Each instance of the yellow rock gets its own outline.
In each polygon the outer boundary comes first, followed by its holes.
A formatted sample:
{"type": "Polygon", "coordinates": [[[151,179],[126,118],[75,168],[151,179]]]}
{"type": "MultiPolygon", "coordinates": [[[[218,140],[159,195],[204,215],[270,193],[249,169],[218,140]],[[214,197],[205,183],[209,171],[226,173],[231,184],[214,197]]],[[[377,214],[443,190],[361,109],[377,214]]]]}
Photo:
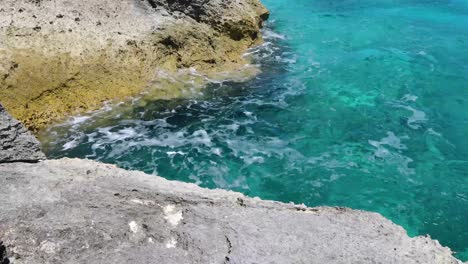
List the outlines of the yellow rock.
{"type": "MultiPolygon", "coordinates": [[[[262,21],[267,18],[267,11],[258,0],[245,0],[225,5],[220,0],[212,0],[197,13],[181,13],[177,4],[169,4],[163,0],[157,1],[125,0],[121,1],[99,0],[67,1],[49,1],[5,0],[0,3],[0,101],[10,113],[32,130],[37,131],[54,121],[75,113],[100,108],[105,101],[121,101],[144,92],[145,97],[167,99],[191,95],[190,89],[201,90],[208,79],[225,78],[227,72],[240,79],[256,74],[256,70],[245,66],[248,62],[241,58],[246,49],[261,42],[260,29],[262,21]],[[188,87],[183,78],[192,78],[193,87],[188,87]],[[162,5],[156,9],[150,4],[156,2],[162,5]],[[180,81],[169,80],[177,77],[180,81]]],[[[197,5],[197,0],[190,4],[197,5]]]]}

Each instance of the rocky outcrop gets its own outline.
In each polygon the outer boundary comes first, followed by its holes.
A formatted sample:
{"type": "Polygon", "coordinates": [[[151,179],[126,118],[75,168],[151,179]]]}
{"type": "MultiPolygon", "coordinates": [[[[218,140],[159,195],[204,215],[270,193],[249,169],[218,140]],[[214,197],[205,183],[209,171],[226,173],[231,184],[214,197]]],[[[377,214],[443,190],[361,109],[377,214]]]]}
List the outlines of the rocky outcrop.
{"type": "Polygon", "coordinates": [[[179,70],[190,68],[197,71],[197,76],[211,76],[223,71],[236,72],[244,69],[246,74],[252,74],[252,69],[244,66],[247,62],[241,56],[246,49],[261,42],[260,29],[263,20],[268,17],[268,12],[258,0],[99,0],[70,1],[66,0],[1,0],[0,5],[0,100],[12,115],[24,123],[29,129],[36,130],[45,126],[53,120],[66,116],[73,112],[94,109],[102,106],[102,101],[123,99],[148,91],[153,98],[170,98],[190,95],[190,89],[158,80],[179,70]]]}
{"type": "Polygon", "coordinates": [[[451,251],[428,237],[410,238],[403,229],[378,214],[342,208],[317,207],[313,208],[249,198],[238,193],[221,190],[206,190],[192,184],[169,181],[156,176],[119,169],[114,166],[78,159],[47,160],[33,164],[0,164],[0,238],[7,247],[7,257],[13,263],[222,263],[426,263],[462,263],[451,256],[451,251]]]}
{"type": "Polygon", "coordinates": [[[8,114],[0,103],[0,163],[7,162],[16,162],[20,161],[27,162],[34,162],[45,158],[45,156],[40,149],[40,144],[36,138],[18,121],[8,114]]]}

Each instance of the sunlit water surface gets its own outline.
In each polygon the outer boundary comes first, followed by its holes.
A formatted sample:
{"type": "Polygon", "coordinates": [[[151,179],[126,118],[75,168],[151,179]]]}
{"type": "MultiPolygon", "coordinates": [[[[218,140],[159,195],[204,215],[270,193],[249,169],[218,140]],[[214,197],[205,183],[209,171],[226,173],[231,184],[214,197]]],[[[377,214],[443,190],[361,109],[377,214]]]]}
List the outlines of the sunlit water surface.
{"type": "Polygon", "coordinates": [[[173,179],[196,183],[204,187],[233,189],[251,196],[310,205],[337,205],[379,212],[407,229],[411,235],[429,234],[457,252],[458,258],[468,259],[468,2],[464,0],[347,0],[343,1],[317,0],[263,0],[273,14],[265,32],[265,44],[249,52],[264,71],[256,79],[243,83],[213,83],[197,98],[166,101],[135,101],[106,108],[94,113],[74,118],[47,131],[42,138],[49,157],[79,157],[114,163],[124,168],[139,170],[173,179]]]}

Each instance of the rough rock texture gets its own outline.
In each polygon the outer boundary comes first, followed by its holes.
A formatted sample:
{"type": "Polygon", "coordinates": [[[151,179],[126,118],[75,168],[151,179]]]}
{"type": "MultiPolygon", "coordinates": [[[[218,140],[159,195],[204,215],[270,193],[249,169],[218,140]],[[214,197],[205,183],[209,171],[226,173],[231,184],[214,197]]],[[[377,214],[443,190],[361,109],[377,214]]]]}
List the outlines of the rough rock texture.
{"type": "Polygon", "coordinates": [[[30,129],[36,130],[45,126],[52,120],[66,116],[70,113],[98,108],[107,100],[122,100],[146,90],[152,90],[152,96],[159,98],[171,98],[185,95],[188,91],[182,87],[156,81],[180,69],[192,68],[202,75],[210,76],[220,72],[245,70],[245,74],[251,74],[251,67],[245,67],[247,62],[241,56],[246,49],[261,42],[260,29],[263,20],[268,17],[268,12],[258,0],[87,0],[76,1],[66,0],[1,0],[0,5],[0,100],[13,116],[20,120],[30,129]]]}
{"type": "Polygon", "coordinates": [[[386,263],[422,263],[427,264],[462,263],[451,256],[451,251],[428,237],[409,238],[404,230],[378,214],[342,208],[312,208],[248,198],[241,194],[222,190],[206,190],[191,184],[174,182],[139,172],[129,172],[112,166],[84,160],[65,159],[46,161],[34,164],[0,164],[0,238],[7,247],[7,256],[12,263],[225,263],[386,263]]]}
{"type": "Polygon", "coordinates": [[[0,163],[7,162],[24,161],[22,162],[31,161],[37,161],[45,158],[45,156],[40,149],[40,144],[36,138],[27,130],[24,127],[21,123],[8,114],[0,103],[0,163]]]}

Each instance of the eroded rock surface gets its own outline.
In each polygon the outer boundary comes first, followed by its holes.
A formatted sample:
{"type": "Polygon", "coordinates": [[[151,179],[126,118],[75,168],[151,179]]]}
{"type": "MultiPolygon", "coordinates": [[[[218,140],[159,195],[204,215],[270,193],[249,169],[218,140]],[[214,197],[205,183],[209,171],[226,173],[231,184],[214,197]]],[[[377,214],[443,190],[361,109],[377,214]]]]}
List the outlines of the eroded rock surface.
{"type": "Polygon", "coordinates": [[[402,263],[406,264],[417,263],[462,263],[451,256],[451,251],[428,237],[409,238],[403,229],[378,214],[342,208],[314,208],[248,198],[238,193],[221,190],[206,190],[192,184],[169,181],[159,177],[119,169],[114,166],[78,159],[48,160],[34,164],[0,164],[0,238],[7,247],[7,256],[12,263],[218,263],[402,263]]]}
{"type": "MultiPolygon", "coordinates": [[[[121,100],[151,89],[153,98],[169,98],[185,96],[189,89],[156,81],[181,69],[194,69],[200,75],[210,76],[222,72],[236,72],[244,69],[247,62],[242,56],[246,49],[261,42],[260,30],[263,20],[268,17],[268,12],[259,0],[101,0],[83,0],[79,1],[59,0],[1,0],[0,5],[0,100],[11,114],[33,131],[44,127],[52,121],[75,112],[99,108],[106,100],[121,100]]],[[[252,70],[246,70],[247,75],[252,70]]]]}
{"type": "Polygon", "coordinates": [[[23,161],[24,162],[28,161],[31,162],[37,161],[45,158],[45,156],[40,149],[40,144],[36,138],[18,121],[8,114],[0,103],[0,163],[7,162],[23,161]]]}

